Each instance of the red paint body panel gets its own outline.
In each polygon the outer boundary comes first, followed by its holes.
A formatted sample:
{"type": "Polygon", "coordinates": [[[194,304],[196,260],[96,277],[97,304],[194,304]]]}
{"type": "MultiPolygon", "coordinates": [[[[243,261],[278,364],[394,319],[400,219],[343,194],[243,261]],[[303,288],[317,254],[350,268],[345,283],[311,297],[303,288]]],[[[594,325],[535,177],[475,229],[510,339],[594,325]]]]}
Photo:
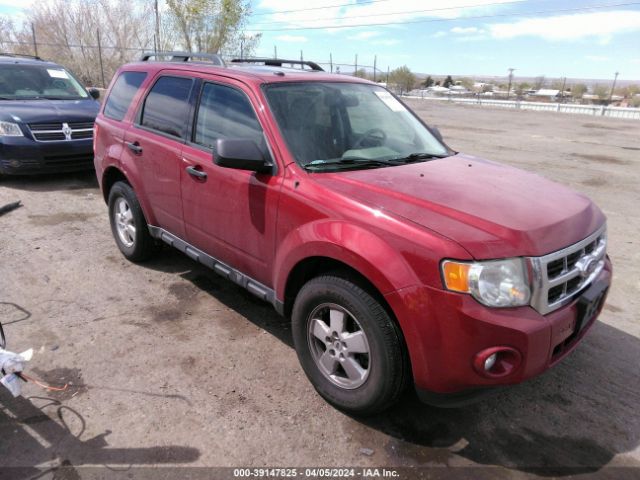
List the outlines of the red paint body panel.
{"type": "MultiPolygon", "coordinates": [[[[446,258],[463,260],[537,256],[562,249],[590,235],[606,221],[601,211],[586,197],[539,176],[463,154],[427,162],[387,168],[327,173],[308,173],[294,162],[261,90],[264,83],[290,81],[368,82],[350,77],[316,73],[288,73],[284,76],[240,68],[221,68],[187,63],[168,65],[160,62],[130,64],[120,71],[142,70],[149,73],[122,123],[98,115],[98,134],[95,140],[95,166],[102,188],[106,172],[116,168],[129,180],[137,194],[149,224],[161,227],[272,289],[277,300],[284,301],[288,277],[297,264],[311,257],[325,257],[342,262],[365,276],[386,299],[401,328],[409,351],[415,384],[419,388],[442,393],[499,384],[516,383],[544,371],[574,347],[587,330],[557,358],[552,356],[553,348],[564,341],[575,326],[576,310],[575,302],[544,316],[531,308],[493,309],[483,306],[470,296],[443,290],[439,264],[446,258]],[[136,127],[135,119],[150,85],[166,70],[235,87],[247,95],[262,126],[276,166],[273,176],[223,168],[213,164],[212,152],[187,142],[176,141],[136,127]],[[522,355],[521,366],[504,378],[487,378],[474,371],[473,358],[479,351],[498,345],[512,347],[522,355]],[[186,166],[194,166],[209,174],[204,182],[185,173],[186,166]],[[137,157],[124,145],[137,140],[146,152],[137,157]]],[[[608,262],[599,279],[610,283],[611,267],[608,262]]]]}

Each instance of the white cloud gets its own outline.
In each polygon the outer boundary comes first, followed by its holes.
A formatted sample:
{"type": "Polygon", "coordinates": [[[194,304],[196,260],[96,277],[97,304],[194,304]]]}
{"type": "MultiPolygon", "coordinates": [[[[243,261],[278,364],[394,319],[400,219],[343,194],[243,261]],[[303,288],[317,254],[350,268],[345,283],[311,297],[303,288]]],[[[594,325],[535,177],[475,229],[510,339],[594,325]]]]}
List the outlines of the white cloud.
{"type": "Polygon", "coordinates": [[[324,8],[328,5],[336,5],[336,0],[307,0],[303,3],[293,2],[289,0],[262,0],[258,7],[265,10],[275,12],[270,15],[256,17],[255,23],[248,28],[252,30],[303,27],[331,26],[370,25],[391,22],[399,22],[432,18],[450,19],[482,14],[487,14],[500,9],[502,3],[512,4],[514,0],[449,0],[431,0],[427,3],[423,0],[399,0],[362,4],[358,4],[355,0],[351,0],[348,6],[324,8]],[[303,8],[308,10],[293,12],[285,12],[292,10],[299,10],[303,8]],[[470,3],[475,6],[469,8],[470,3]],[[281,22],[276,25],[272,22],[281,22]]]}
{"type": "Polygon", "coordinates": [[[586,55],[584,58],[587,60],[595,62],[604,62],[609,61],[609,57],[604,56],[592,55],[586,55]]]}
{"type": "Polygon", "coordinates": [[[381,35],[382,32],[378,31],[363,31],[351,36],[346,37],[348,38],[346,39],[353,40],[365,40],[381,35]]]}
{"type": "Polygon", "coordinates": [[[288,35],[284,34],[286,35],[280,35],[275,37],[277,41],[278,40],[283,42],[302,43],[306,42],[308,41],[307,37],[298,35],[288,35]]]}
{"type": "Polygon", "coordinates": [[[450,30],[452,33],[459,34],[473,34],[482,33],[485,31],[476,27],[455,27],[450,30]]]}
{"type": "Polygon", "coordinates": [[[510,23],[503,23],[487,25],[493,37],[501,39],[506,39],[523,36],[531,36],[540,37],[547,40],[577,40],[587,38],[596,38],[602,44],[608,43],[613,35],[623,33],[640,31],[640,11],[632,11],[619,10],[617,11],[585,13],[525,19],[510,23]]]}
{"type": "Polygon", "coordinates": [[[431,37],[435,38],[439,38],[443,37],[447,35],[447,32],[443,31],[438,31],[431,35],[431,37]]]}
{"type": "Polygon", "coordinates": [[[0,5],[3,6],[7,6],[16,8],[29,8],[34,2],[34,0],[19,0],[21,1],[17,2],[14,0],[0,0],[0,5]],[[19,3],[19,5],[16,4],[19,3]]]}
{"type": "Polygon", "coordinates": [[[388,39],[386,40],[378,40],[371,42],[373,45],[390,46],[395,45],[400,43],[400,40],[396,39],[388,39]]]}

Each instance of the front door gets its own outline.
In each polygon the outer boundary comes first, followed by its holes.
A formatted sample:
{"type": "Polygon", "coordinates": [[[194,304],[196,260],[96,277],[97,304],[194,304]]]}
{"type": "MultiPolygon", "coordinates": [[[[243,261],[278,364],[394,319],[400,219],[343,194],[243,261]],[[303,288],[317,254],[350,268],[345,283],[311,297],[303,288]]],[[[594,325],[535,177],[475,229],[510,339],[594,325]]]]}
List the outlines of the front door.
{"type": "Polygon", "coordinates": [[[239,85],[209,82],[205,81],[202,86],[194,123],[191,141],[185,145],[182,154],[182,197],[186,232],[189,243],[266,285],[271,286],[270,270],[273,259],[278,195],[281,178],[275,175],[226,168],[215,165],[213,161],[213,148],[218,138],[244,139],[255,142],[267,152],[265,135],[249,98],[239,85]]]}

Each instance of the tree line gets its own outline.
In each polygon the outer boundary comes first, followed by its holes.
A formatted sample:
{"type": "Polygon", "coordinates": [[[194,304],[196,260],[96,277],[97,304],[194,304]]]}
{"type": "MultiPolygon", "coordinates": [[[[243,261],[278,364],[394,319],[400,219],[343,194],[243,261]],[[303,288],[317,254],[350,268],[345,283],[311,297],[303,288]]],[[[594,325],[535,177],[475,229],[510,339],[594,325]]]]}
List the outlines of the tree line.
{"type": "Polygon", "coordinates": [[[4,52],[33,55],[62,64],[71,70],[87,85],[102,86],[103,82],[107,84],[118,67],[139,58],[144,51],[162,50],[166,51],[177,50],[197,51],[235,55],[242,51],[247,56],[256,48],[259,35],[245,35],[243,30],[251,12],[249,0],[166,0],[166,9],[160,13],[157,25],[153,1],[135,2],[128,0],[53,0],[49,2],[34,2],[23,20],[17,21],[7,16],[0,16],[0,50],[4,52]]]}

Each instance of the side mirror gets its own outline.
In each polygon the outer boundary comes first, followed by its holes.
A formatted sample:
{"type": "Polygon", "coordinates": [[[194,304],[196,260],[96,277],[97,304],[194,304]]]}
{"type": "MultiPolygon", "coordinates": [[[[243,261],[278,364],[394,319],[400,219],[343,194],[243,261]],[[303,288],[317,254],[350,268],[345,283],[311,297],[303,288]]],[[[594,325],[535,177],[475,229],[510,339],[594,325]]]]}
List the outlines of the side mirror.
{"type": "Polygon", "coordinates": [[[444,141],[441,133],[437,127],[433,126],[431,127],[430,128],[431,132],[440,142],[444,143],[444,141]]]}
{"type": "Polygon", "coordinates": [[[90,95],[93,99],[98,100],[100,97],[100,90],[92,87],[93,88],[89,88],[88,91],[90,95]]]}
{"type": "Polygon", "coordinates": [[[271,173],[273,169],[273,165],[271,161],[265,157],[263,152],[254,141],[242,139],[235,139],[221,138],[216,141],[216,147],[214,150],[213,159],[215,164],[222,167],[229,168],[254,171],[260,173],[271,173]]]}

